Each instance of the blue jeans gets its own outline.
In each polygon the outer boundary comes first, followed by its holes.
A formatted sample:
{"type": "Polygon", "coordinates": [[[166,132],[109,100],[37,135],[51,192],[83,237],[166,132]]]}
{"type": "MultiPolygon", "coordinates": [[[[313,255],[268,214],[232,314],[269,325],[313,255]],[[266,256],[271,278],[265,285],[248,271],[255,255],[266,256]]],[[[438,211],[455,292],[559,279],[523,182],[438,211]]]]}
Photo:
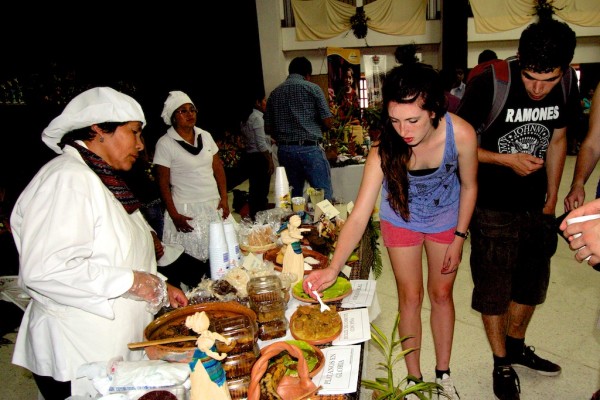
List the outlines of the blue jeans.
{"type": "Polygon", "coordinates": [[[292,186],[292,197],[304,197],[304,181],[308,181],[311,187],[324,189],[326,199],[331,200],[333,195],[331,179],[330,165],[326,158],[324,150],[319,146],[280,145],[278,149],[278,156],[279,164],[285,168],[289,184],[292,186]]]}

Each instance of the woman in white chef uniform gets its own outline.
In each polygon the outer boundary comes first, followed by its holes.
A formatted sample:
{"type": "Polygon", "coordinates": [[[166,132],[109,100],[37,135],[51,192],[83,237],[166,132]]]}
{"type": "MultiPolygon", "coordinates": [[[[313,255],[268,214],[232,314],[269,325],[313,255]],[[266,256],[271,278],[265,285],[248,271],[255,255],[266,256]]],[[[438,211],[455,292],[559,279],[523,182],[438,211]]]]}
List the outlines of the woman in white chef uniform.
{"type": "Polygon", "coordinates": [[[20,256],[19,284],[32,299],[27,308],[18,334],[12,362],[28,369],[33,373],[40,392],[46,400],[63,399],[72,395],[96,395],[95,391],[88,378],[76,376],[78,367],[89,362],[107,361],[118,356],[131,361],[141,359],[145,353],[129,351],[127,343],[143,340],[143,330],[162,306],[169,304],[174,307],[187,305],[185,294],[156,275],[157,267],[151,229],[138,209],[139,203],[115,171],[130,169],[143,147],[141,135],[145,120],[141,107],[133,98],[107,87],[97,87],[76,96],[42,133],[42,141],[59,155],[42,167],[21,194],[11,214],[12,231],[20,256]]]}
{"type": "Polygon", "coordinates": [[[169,127],[166,133],[157,141],[153,161],[156,167],[159,186],[166,209],[162,242],[169,244],[179,244],[183,246],[186,253],[202,261],[209,260],[209,227],[211,222],[218,222],[229,217],[229,211],[225,171],[218,153],[219,149],[210,133],[195,126],[197,121],[197,109],[188,95],[180,91],[171,91],[165,101],[161,117],[169,127]]]}

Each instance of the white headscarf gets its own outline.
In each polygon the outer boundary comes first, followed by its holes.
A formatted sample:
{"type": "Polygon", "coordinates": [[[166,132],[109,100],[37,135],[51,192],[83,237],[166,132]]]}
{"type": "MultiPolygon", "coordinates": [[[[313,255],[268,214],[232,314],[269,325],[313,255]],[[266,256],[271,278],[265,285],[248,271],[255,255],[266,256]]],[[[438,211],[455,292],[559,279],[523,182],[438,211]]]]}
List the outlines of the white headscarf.
{"type": "Polygon", "coordinates": [[[140,121],[143,127],[146,123],[143,111],[139,103],[131,97],[108,87],[97,87],[88,90],[78,95],[69,102],[61,114],[52,120],[42,133],[42,140],[49,148],[61,155],[63,151],[58,145],[64,135],[74,130],[105,122],[119,122],[140,121]]]}
{"type": "Polygon", "coordinates": [[[175,110],[181,106],[181,105],[189,103],[195,106],[194,104],[188,95],[181,91],[171,91],[165,101],[163,110],[161,114],[162,119],[167,125],[171,126],[171,118],[175,110]]]}

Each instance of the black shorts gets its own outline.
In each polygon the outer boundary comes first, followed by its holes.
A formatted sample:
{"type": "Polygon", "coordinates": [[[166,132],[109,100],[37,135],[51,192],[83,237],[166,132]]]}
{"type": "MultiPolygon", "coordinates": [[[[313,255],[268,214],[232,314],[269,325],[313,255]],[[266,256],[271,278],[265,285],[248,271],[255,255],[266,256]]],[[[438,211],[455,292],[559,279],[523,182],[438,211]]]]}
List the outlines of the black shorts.
{"type": "Polygon", "coordinates": [[[540,212],[511,212],[483,209],[476,207],[470,225],[471,237],[471,272],[474,284],[472,299],[472,309],[487,315],[500,315],[507,311],[511,300],[520,304],[535,306],[545,301],[550,275],[550,259],[557,249],[558,236],[555,225],[555,216],[545,215],[540,212]]]}

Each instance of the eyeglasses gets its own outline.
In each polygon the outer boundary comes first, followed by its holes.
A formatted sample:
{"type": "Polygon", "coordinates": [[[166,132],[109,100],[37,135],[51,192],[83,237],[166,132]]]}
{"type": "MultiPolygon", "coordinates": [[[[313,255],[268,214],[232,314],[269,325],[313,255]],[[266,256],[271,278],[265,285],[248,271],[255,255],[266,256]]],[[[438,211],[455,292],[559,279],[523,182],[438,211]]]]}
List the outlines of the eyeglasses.
{"type": "Polygon", "coordinates": [[[190,114],[195,114],[197,113],[197,109],[193,108],[189,108],[191,109],[182,109],[175,111],[175,114],[180,115],[184,115],[189,113],[190,114]]]}

